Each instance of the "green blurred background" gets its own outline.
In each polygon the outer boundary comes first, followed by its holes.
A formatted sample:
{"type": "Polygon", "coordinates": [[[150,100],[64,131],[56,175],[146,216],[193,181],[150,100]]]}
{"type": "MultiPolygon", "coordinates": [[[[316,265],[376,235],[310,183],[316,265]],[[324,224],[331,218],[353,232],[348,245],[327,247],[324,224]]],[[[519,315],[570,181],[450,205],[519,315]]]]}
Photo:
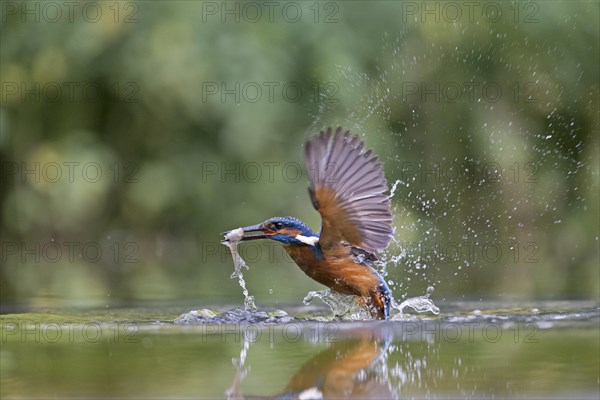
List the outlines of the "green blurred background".
{"type": "MultiPolygon", "coordinates": [[[[393,205],[396,242],[382,255],[395,297],[420,295],[432,284],[437,299],[599,298],[599,6],[596,1],[508,2],[249,2],[151,1],[127,2],[7,2],[2,3],[1,27],[0,190],[1,298],[3,307],[101,306],[137,303],[242,304],[238,282],[228,278],[233,269],[227,248],[218,244],[223,231],[283,215],[298,216],[317,231],[320,219],[309,203],[301,146],[307,136],[328,125],[341,125],[361,135],[383,161],[390,186],[395,183],[393,205]]],[[[299,304],[307,291],[323,288],[302,274],[274,243],[250,243],[240,249],[250,267],[245,279],[259,306],[299,304]]]]}

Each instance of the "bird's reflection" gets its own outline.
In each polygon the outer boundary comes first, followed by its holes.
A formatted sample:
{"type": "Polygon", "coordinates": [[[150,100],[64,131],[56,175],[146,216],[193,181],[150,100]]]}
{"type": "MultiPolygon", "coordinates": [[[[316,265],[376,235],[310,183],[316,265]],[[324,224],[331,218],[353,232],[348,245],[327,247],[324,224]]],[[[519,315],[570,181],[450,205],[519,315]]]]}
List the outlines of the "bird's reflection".
{"type": "Polygon", "coordinates": [[[243,367],[238,369],[232,388],[227,393],[229,399],[324,399],[352,399],[389,398],[393,396],[386,383],[377,378],[377,374],[372,370],[377,366],[379,358],[385,357],[386,350],[389,344],[389,338],[380,332],[366,331],[353,332],[352,337],[339,339],[304,363],[287,384],[283,392],[270,396],[256,396],[241,394],[240,389],[240,384],[245,374],[243,367]]]}

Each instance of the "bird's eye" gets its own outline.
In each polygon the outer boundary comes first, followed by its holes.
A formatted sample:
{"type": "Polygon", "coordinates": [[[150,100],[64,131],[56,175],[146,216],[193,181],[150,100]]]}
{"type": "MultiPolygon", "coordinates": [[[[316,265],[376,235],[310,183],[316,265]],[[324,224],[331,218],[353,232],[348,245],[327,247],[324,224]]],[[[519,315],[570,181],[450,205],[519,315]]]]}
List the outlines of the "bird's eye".
{"type": "Polygon", "coordinates": [[[279,222],[275,222],[274,224],[273,222],[273,227],[277,230],[279,230],[283,228],[284,227],[283,223],[279,222]]]}

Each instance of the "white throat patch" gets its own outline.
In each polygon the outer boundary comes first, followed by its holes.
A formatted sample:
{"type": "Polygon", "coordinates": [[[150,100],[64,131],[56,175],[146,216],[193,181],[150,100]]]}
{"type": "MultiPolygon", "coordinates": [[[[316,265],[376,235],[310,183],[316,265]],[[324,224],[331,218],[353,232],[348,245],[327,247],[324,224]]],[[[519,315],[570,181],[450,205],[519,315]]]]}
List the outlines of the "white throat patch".
{"type": "Polygon", "coordinates": [[[298,235],[294,238],[306,244],[311,246],[315,246],[318,242],[319,238],[314,236],[308,237],[300,235],[298,235]]]}

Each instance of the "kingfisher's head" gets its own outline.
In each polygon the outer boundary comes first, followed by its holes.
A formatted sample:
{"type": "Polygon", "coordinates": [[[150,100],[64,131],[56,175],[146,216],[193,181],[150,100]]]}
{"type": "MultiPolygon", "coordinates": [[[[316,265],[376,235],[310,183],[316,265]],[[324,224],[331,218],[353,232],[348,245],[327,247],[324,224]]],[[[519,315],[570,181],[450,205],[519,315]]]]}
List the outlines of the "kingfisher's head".
{"type": "MultiPolygon", "coordinates": [[[[295,218],[289,217],[273,217],[259,224],[241,228],[244,234],[240,241],[262,239],[272,239],[288,245],[306,245],[315,246],[318,241],[318,235],[309,228],[301,221],[295,218]]],[[[226,235],[230,232],[225,232],[226,235]]]]}

